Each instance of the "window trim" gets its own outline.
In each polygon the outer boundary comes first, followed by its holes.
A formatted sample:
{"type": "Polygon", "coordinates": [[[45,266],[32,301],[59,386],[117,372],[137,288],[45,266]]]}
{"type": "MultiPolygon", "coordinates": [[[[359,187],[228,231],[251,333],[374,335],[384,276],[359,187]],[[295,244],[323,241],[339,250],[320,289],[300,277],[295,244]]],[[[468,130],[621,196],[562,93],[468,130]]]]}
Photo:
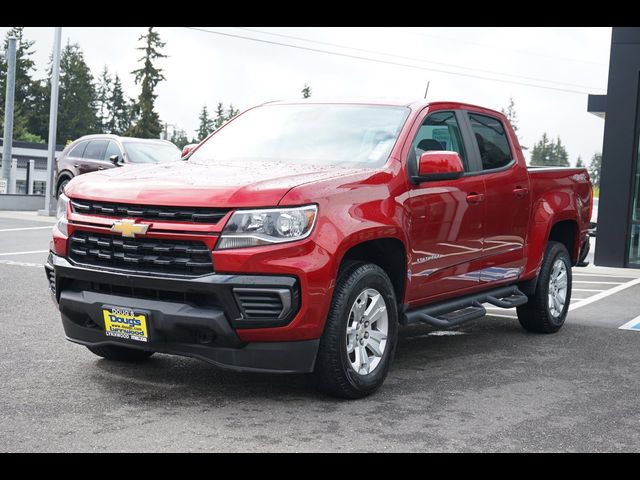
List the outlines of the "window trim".
{"type": "Polygon", "coordinates": [[[483,112],[479,112],[465,109],[460,111],[463,115],[468,137],[472,147],[475,166],[470,175],[481,175],[489,173],[497,173],[509,170],[517,165],[517,159],[514,155],[515,149],[510,137],[509,132],[504,123],[500,118],[483,112]],[[511,160],[503,166],[490,169],[484,169],[479,148],[478,143],[475,137],[469,116],[470,114],[484,116],[490,118],[499,122],[504,130],[511,154],[511,160]]]}
{"type": "Polygon", "coordinates": [[[447,112],[453,112],[460,131],[462,145],[467,159],[467,164],[468,170],[465,170],[461,176],[455,179],[449,181],[457,180],[475,174],[473,157],[475,156],[475,151],[468,151],[469,139],[465,127],[467,119],[462,114],[462,110],[449,108],[432,110],[428,106],[421,110],[417,116],[411,129],[415,128],[413,135],[408,136],[403,149],[407,149],[404,156],[406,163],[406,171],[410,184],[416,184],[414,179],[417,175],[418,160],[412,147],[420,129],[429,116],[440,113],[447,112]],[[427,110],[427,113],[423,115],[423,110],[427,110]]]}

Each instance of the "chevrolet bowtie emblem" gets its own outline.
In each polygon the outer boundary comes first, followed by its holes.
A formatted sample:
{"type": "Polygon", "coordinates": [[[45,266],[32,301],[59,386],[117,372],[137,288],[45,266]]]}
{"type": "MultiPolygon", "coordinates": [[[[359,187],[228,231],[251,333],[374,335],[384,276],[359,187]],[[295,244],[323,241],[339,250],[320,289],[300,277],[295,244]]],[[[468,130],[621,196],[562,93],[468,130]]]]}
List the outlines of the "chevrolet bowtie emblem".
{"type": "Polygon", "coordinates": [[[121,233],[122,237],[134,237],[137,235],[141,235],[146,233],[149,227],[149,224],[139,224],[132,220],[123,220],[119,221],[116,221],[111,228],[111,232],[121,233]]]}

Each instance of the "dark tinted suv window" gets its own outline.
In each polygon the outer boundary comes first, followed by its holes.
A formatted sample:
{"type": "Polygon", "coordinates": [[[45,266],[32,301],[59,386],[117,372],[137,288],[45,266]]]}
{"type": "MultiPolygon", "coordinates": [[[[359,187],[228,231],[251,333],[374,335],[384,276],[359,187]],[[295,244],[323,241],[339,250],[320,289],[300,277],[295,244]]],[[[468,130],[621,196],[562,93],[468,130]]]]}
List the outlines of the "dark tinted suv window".
{"type": "Polygon", "coordinates": [[[108,142],[107,140],[92,140],[88,144],[83,156],[85,159],[96,160],[103,160],[105,152],[108,142]]]}
{"type": "Polygon", "coordinates": [[[108,146],[104,155],[104,159],[105,161],[109,161],[111,156],[116,155],[121,158],[122,155],[120,150],[117,144],[113,141],[109,141],[108,146]]]}
{"type": "Polygon", "coordinates": [[[501,122],[494,118],[480,114],[470,113],[469,118],[474,135],[477,142],[481,157],[483,170],[495,169],[505,166],[510,163],[513,157],[511,152],[509,143],[503,126],[501,122]]]}
{"type": "Polygon", "coordinates": [[[81,142],[76,145],[76,146],[72,148],[68,155],[70,157],[78,158],[82,158],[83,155],[88,142],[81,142]]]}

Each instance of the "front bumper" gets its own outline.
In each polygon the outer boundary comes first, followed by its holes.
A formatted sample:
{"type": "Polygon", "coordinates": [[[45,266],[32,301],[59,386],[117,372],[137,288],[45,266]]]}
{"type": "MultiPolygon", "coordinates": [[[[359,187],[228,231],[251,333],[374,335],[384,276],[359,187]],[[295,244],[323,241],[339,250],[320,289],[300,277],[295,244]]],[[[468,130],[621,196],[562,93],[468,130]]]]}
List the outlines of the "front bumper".
{"type": "Polygon", "coordinates": [[[234,329],[251,327],[256,321],[244,319],[234,295],[234,288],[262,288],[290,291],[292,300],[291,312],[275,322],[291,321],[298,309],[297,279],[289,276],[233,275],[212,274],[194,278],[181,278],[140,275],[94,269],[72,264],[66,259],[51,253],[45,267],[54,298],[59,307],[66,336],[71,341],[89,346],[114,345],[194,357],[218,366],[242,371],[295,372],[311,372],[314,367],[319,340],[280,342],[242,342],[234,329]],[[133,340],[116,339],[106,336],[101,312],[104,305],[127,307],[146,312],[149,319],[149,341],[143,344],[133,340]]]}

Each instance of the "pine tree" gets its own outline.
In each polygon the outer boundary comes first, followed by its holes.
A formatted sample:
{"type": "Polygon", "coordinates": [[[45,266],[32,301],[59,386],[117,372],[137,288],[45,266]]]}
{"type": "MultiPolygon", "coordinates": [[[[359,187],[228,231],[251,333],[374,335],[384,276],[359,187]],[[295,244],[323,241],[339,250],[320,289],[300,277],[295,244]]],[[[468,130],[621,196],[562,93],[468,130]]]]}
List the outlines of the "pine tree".
{"type": "Polygon", "coordinates": [[[228,110],[227,109],[226,119],[227,121],[230,120],[236,116],[239,112],[239,110],[234,108],[232,103],[231,105],[230,103],[228,110]]]}
{"type": "Polygon", "coordinates": [[[188,139],[187,135],[185,130],[177,128],[173,130],[170,141],[175,144],[178,148],[182,149],[186,145],[190,143],[196,143],[198,142],[193,142],[188,139]]]}
{"type": "Polygon", "coordinates": [[[593,185],[599,187],[601,178],[601,171],[602,153],[595,153],[592,158],[588,168],[588,172],[593,185]]]}
{"type": "Polygon", "coordinates": [[[311,87],[307,84],[305,82],[305,84],[302,90],[301,91],[303,100],[311,97],[312,92],[311,87]]]}
{"type": "Polygon", "coordinates": [[[208,136],[215,128],[215,124],[214,120],[209,117],[206,105],[203,107],[199,117],[199,127],[197,131],[197,138],[198,142],[199,142],[208,136]]]}
{"type": "Polygon", "coordinates": [[[142,67],[132,72],[135,76],[135,84],[141,84],[141,92],[134,106],[133,111],[136,122],[130,129],[130,135],[142,138],[159,138],[162,129],[162,125],[158,114],[154,109],[157,96],[154,92],[155,88],[159,82],[165,80],[163,70],[154,66],[154,62],[167,56],[160,51],[166,44],[160,40],[159,34],[149,27],[147,34],[139,36],[139,41],[143,41],[144,46],[136,48],[144,52],[144,56],[138,60],[142,63],[142,67]]]}
{"type": "Polygon", "coordinates": [[[49,128],[50,102],[50,88],[51,90],[50,78],[42,80],[34,80],[31,84],[31,92],[26,105],[26,109],[29,113],[27,120],[27,130],[42,142],[48,138],[49,128]]]}
{"type": "Polygon", "coordinates": [[[535,144],[532,150],[531,157],[531,165],[540,166],[549,165],[548,161],[549,162],[553,145],[549,140],[547,135],[545,131],[540,141],[535,144]]]}
{"type": "Polygon", "coordinates": [[[214,125],[215,129],[218,129],[226,120],[226,116],[223,103],[220,101],[217,105],[216,110],[216,116],[214,120],[214,125]]]}
{"type": "Polygon", "coordinates": [[[556,141],[553,147],[553,163],[550,165],[567,167],[570,166],[568,153],[565,148],[561,141],[560,137],[558,136],[556,141]]]}
{"type": "Polygon", "coordinates": [[[85,61],[84,56],[78,44],[70,44],[68,41],[62,52],[60,62],[60,75],[59,98],[57,133],[57,142],[65,144],[68,140],[73,140],[85,134],[95,133],[99,132],[99,121],[96,106],[96,92],[91,72],[85,61]]]}
{"type": "Polygon", "coordinates": [[[506,116],[514,131],[517,135],[518,129],[518,121],[514,100],[510,96],[508,105],[506,109],[505,108],[501,109],[501,113],[502,113],[506,116]]]}
{"type": "Polygon", "coordinates": [[[109,101],[110,110],[107,125],[107,132],[117,135],[124,135],[131,126],[130,115],[130,106],[125,97],[120,79],[117,73],[116,73],[114,78],[109,101]]]}
{"type": "MultiPolygon", "coordinates": [[[[13,136],[14,140],[32,140],[33,136],[29,131],[29,121],[31,114],[29,107],[33,96],[31,75],[34,68],[34,62],[30,57],[35,53],[32,49],[35,42],[24,39],[24,27],[13,27],[6,33],[4,43],[4,50],[6,51],[8,47],[8,40],[11,36],[16,37],[16,72],[14,102],[14,127],[13,136]]],[[[3,129],[6,91],[7,71],[7,61],[0,61],[0,129],[3,129]]]]}
{"type": "Polygon", "coordinates": [[[581,168],[579,167],[584,167],[584,162],[582,160],[581,156],[579,155],[576,162],[576,167],[581,168]]]}
{"type": "Polygon", "coordinates": [[[108,127],[111,109],[112,85],[112,79],[107,66],[105,65],[98,80],[96,91],[97,97],[97,107],[99,123],[99,128],[101,133],[110,133],[108,127]]]}
{"type": "Polygon", "coordinates": [[[556,141],[550,141],[546,133],[543,133],[542,139],[533,146],[531,157],[531,165],[538,166],[569,166],[568,153],[558,136],[556,141]]]}

